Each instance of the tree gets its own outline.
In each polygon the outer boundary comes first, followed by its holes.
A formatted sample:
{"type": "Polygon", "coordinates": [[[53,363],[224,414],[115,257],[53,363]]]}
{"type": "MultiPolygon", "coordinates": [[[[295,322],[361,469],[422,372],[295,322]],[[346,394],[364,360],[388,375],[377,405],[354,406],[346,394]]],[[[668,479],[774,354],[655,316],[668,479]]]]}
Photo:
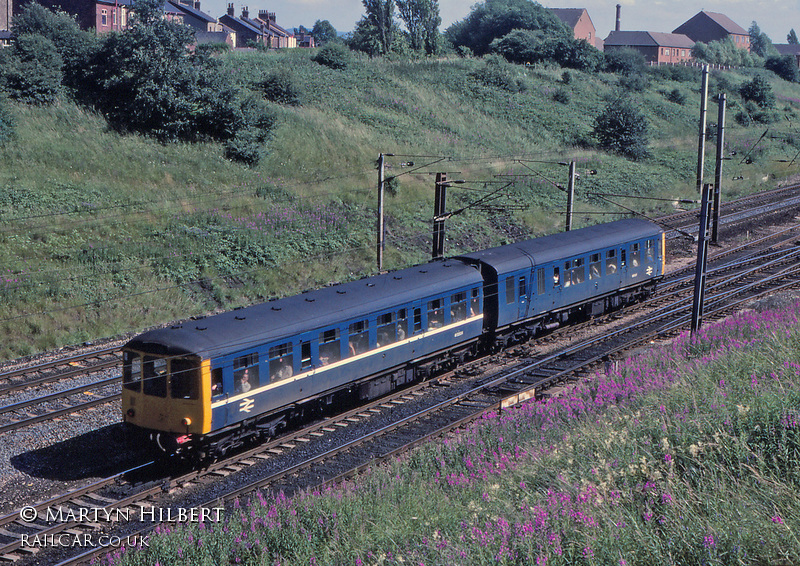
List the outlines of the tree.
{"type": "Polygon", "coordinates": [[[572,38],[573,34],[551,11],[530,0],[485,0],[485,2],[474,6],[471,13],[464,19],[451,25],[445,32],[446,36],[456,48],[466,47],[476,55],[484,55],[490,52],[492,42],[505,36],[515,30],[541,31],[543,35],[553,38],[572,38]]]}
{"type": "Polygon", "coordinates": [[[338,32],[328,20],[317,20],[314,25],[311,31],[311,34],[314,38],[317,45],[323,45],[338,40],[338,32]]]}
{"type": "Polygon", "coordinates": [[[29,104],[46,105],[51,104],[57,100],[62,90],[62,73],[63,61],[52,41],[40,35],[24,34],[19,36],[10,48],[0,50],[0,87],[4,88],[10,97],[29,104]]]}
{"type": "Polygon", "coordinates": [[[768,57],[765,62],[765,68],[772,71],[777,75],[783,79],[790,82],[798,82],[800,75],[795,57],[791,55],[785,55],[783,56],[776,56],[768,57]]]}
{"type": "Polygon", "coordinates": [[[239,100],[239,91],[228,74],[221,72],[219,63],[211,51],[197,49],[193,55],[187,47],[194,43],[193,31],[187,26],[171,22],[162,17],[163,0],[134,0],[133,9],[137,16],[126,30],[104,36],[102,44],[89,63],[93,103],[106,117],[112,127],[122,132],[131,131],[151,136],[163,142],[207,140],[229,141],[228,155],[251,164],[260,156],[259,144],[266,140],[273,121],[262,102],[251,107],[244,107],[239,100]]]}
{"type": "Polygon", "coordinates": [[[762,33],[756,21],[753,21],[748,31],[750,39],[750,51],[765,59],[769,56],[777,55],[778,53],[769,37],[764,33],[762,33]]]}
{"type": "Polygon", "coordinates": [[[648,148],[649,142],[647,121],[643,114],[627,99],[611,101],[600,115],[596,117],[593,133],[602,149],[623,155],[634,160],[638,160],[647,157],[649,153],[648,148]]]}
{"type": "Polygon", "coordinates": [[[29,34],[42,36],[52,41],[63,61],[63,83],[76,91],[84,84],[86,62],[98,43],[95,34],[81,30],[79,26],[73,17],[63,12],[54,12],[35,2],[29,2],[22,6],[20,14],[14,17],[12,26],[14,33],[18,36],[29,34]]]}
{"type": "Polygon", "coordinates": [[[794,29],[792,28],[787,36],[787,41],[789,44],[796,45],[800,44],[800,40],[798,40],[798,37],[794,29]]]}
{"type": "Polygon", "coordinates": [[[733,66],[752,67],[761,66],[762,62],[762,58],[758,55],[754,53],[748,53],[747,50],[738,47],[729,36],[722,40],[714,41],[707,43],[697,42],[692,49],[692,54],[695,59],[713,64],[733,66]]]}
{"type": "Polygon", "coordinates": [[[366,14],[365,18],[370,25],[377,37],[377,41],[380,47],[380,54],[385,55],[390,53],[396,27],[394,20],[394,15],[395,5],[394,0],[362,0],[364,6],[366,10],[366,14]]]}
{"type": "Polygon", "coordinates": [[[441,22],[438,0],[396,0],[397,5],[401,18],[405,24],[408,31],[411,48],[417,51],[424,51],[428,54],[434,54],[438,48],[438,29],[441,22]]]}

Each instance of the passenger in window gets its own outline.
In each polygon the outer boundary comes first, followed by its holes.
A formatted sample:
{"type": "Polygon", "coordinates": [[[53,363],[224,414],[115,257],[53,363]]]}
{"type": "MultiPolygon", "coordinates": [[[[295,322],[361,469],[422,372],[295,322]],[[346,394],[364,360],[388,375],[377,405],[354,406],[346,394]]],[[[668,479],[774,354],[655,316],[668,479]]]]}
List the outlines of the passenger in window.
{"type": "Polygon", "coordinates": [[[237,391],[243,393],[249,392],[252,387],[250,383],[249,376],[249,369],[246,369],[242,372],[240,380],[237,386],[237,391]]]}
{"type": "Polygon", "coordinates": [[[293,375],[293,370],[291,364],[281,356],[274,363],[275,370],[271,376],[271,381],[273,382],[282,380],[287,379],[293,375]]]}
{"type": "Polygon", "coordinates": [[[222,381],[221,376],[213,375],[212,378],[212,384],[211,388],[212,396],[218,395],[222,393],[222,381]]]}

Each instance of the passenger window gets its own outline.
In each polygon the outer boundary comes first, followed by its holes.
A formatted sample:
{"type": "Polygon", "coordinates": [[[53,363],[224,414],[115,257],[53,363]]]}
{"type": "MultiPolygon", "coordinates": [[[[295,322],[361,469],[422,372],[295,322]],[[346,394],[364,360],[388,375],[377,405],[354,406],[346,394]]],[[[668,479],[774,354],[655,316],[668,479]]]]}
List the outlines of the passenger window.
{"type": "Polygon", "coordinates": [[[655,246],[653,240],[646,240],[646,261],[650,263],[654,262],[655,252],[655,246]]]}
{"type": "Polygon", "coordinates": [[[319,333],[319,352],[320,364],[323,366],[341,360],[341,348],[338,329],[330,329],[319,333]]]}
{"type": "Polygon", "coordinates": [[[467,297],[466,292],[460,292],[451,296],[451,322],[464,321],[467,317],[467,297]]]}
{"type": "Polygon", "coordinates": [[[145,356],[143,366],[143,394],[161,397],[166,397],[167,383],[167,360],[163,358],[158,358],[151,356],[145,356]]]}
{"type": "Polygon", "coordinates": [[[269,371],[271,383],[287,379],[293,375],[293,359],[291,343],[287,343],[271,347],[268,352],[269,360],[269,371]]]}
{"type": "Polygon", "coordinates": [[[626,251],[625,249],[621,249],[620,262],[620,266],[625,268],[626,264],[626,251]]]}
{"type": "Polygon", "coordinates": [[[545,269],[540,267],[537,271],[537,295],[541,295],[545,293],[545,269]]]}
{"type": "Polygon", "coordinates": [[[351,356],[357,355],[366,352],[369,348],[368,321],[364,320],[353,323],[349,325],[349,351],[351,356]]]}
{"type": "Polygon", "coordinates": [[[521,276],[519,277],[518,294],[520,300],[527,296],[526,287],[526,280],[525,276],[521,276]]]}
{"type": "Polygon", "coordinates": [[[436,299],[428,302],[428,328],[435,328],[443,326],[444,322],[444,318],[443,299],[436,299]]]}
{"type": "Polygon", "coordinates": [[[234,359],[233,365],[234,373],[234,387],[235,393],[247,393],[254,387],[259,386],[259,378],[258,357],[258,353],[252,353],[234,359]]]}
{"type": "Polygon", "coordinates": [[[571,282],[570,271],[570,267],[571,263],[567,261],[564,265],[563,280],[563,286],[564,288],[568,288],[570,286],[571,282]]]}
{"type": "Polygon", "coordinates": [[[406,309],[400,309],[398,312],[397,336],[397,340],[404,340],[408,333],[408,325],[407,314],[406,309]]]}
{"type": "Polygon", "coordinates": [[[394,313],[387,313],[377,317],[377,347],[384,346],[396,342],[396,332],[395,317],[394,313]]]}
{"type": "Polygon", "coordinates": [[[631,245],[631,264],[633,268],[639,267],[640,263],[640,247],[639,243],[635,243],[631,245]]]}
{"type": "Polygon", "coordinates": [[[513,276],[511,276],[506,278],[505,283],[506,303],[511,304],[515,302],[515,285],[513,276]]]}
{"type": "Polygon", "coordinates": [[[199,386],[200,374],[198,365],[195,361],[183,358],[175,358],[170,363],[170,390],[172,398],[181,399],[188,399],[195,400],[199,398],[199,386]]]}
{"type": "Polygon", "coordinates": [[[139,392],[141,389],[142,378],[141,363],[141,357],[137,354],[130,352],[123,352],[123,386],[127,389],[139,392]]]}
{"type": "Polygon", "coordinates": [[[301,345],[301,365],[300,369],[305,370],[310,369],[312,365],[311,352],[311,346],[310,342],[301,342],[300,347],[301,345]]]}
{"type": "Polygon", "coordinates": [[[600,262],[601,254],[597,253],[590,256],[589,277],[590,280],[596,279],[600,278],[601,274],[601,267],[600,262]]]}
{"type": "Polygon", "coordinates": [[[579,284],[585,282],[585,275],[584,258],[579,258],[574,260],[572,269],[571,278],[572,284],[579,284]]]}
{"type": "Polygon", "coordinates": [[[554,287],[555,287],[559,286],[560,282],[559,268],[558,267],[554,267],[554,276],[553,274],[554,287]]]}
{"type": "Polygon", "coordinates": [[[470,311],[470,316],[474,316],[480,314],[481,310],[480,299],[480,291],[477,287],[471,290],[470,311]]]}
{"type": "Polygon", "coordinates": [[[606,252],[606,274],[609,275],[615,274],[617,270],[616,250],[613,249],[606,252]]]}

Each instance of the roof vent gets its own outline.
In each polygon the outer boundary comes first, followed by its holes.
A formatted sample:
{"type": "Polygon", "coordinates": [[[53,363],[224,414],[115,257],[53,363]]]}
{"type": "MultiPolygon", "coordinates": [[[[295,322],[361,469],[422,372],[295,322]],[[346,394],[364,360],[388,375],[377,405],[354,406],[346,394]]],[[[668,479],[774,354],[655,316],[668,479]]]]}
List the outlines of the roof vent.
{"type": "Polygon", "coordinates": [[[374,283],[370,282],[365,285],[368,287],[374,287],[375,285],[374,283]]]}
{"type": "Polygon", "coordinates": [[[336,293],[342,295],[346,294],[346,291],[344,290],[337,290],[336,293]]]}
{"type": "Polygon", "coordinates": [[[281,309],[281,307],[278,307],[275,306],[271,307],[271,310],[276,311],[280,311],[281,309]]]}
{"type": "Polygon", "coordinates": [[[427,273],[427,270],[423,269],[421,269],[420,268],[419,273],[427,273]]]}
{"type": "Polygon", "coordinates": [[[207,326],[198,326],[200,325],[196,326],[196,330],[200,331],[204,331],[207,330],[207,326]]]}
{"type": "Polygon", "coordinates": [[[309,297],[305,298],[305,301],[308,302],[312,303],[316,301],[315,300],[314,298],[307,298],[309,297]]]}
{"type": "Polygon", "coordinates": [[[392,278],[396,280],[401,280],[402,278],[402,276],[401,276],[396,275],[392,278]]]}
{"type": "Polygon", "coordinates": [[[171,326],[171,329],[179,329],[183,328],[183,326],[179,324],[180,325],[175,325],[171,326]]]}
{"type": "Polygon", "coordinates": [[[244,320],[247,318],[244,316],[240,316],[236,315],[235,318],[235,320],[244,320]]]}

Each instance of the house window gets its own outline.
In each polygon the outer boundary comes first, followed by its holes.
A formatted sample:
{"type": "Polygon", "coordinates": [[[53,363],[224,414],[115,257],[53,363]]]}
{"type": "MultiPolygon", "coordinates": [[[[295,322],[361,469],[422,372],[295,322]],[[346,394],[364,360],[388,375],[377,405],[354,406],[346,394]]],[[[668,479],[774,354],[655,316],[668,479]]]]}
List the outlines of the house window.
{"type": "Polygon", "coordinates": [[[101,12],[101,25],[103,26],[107,26],[108,24],[108,13],[107,9],[102,9],[101,12]]]}
{"type": "Polygon", "coordinates": [[[112,25],[115,26],[117,25],[117,15],[116,11],[112,11],[112,25]]]}

